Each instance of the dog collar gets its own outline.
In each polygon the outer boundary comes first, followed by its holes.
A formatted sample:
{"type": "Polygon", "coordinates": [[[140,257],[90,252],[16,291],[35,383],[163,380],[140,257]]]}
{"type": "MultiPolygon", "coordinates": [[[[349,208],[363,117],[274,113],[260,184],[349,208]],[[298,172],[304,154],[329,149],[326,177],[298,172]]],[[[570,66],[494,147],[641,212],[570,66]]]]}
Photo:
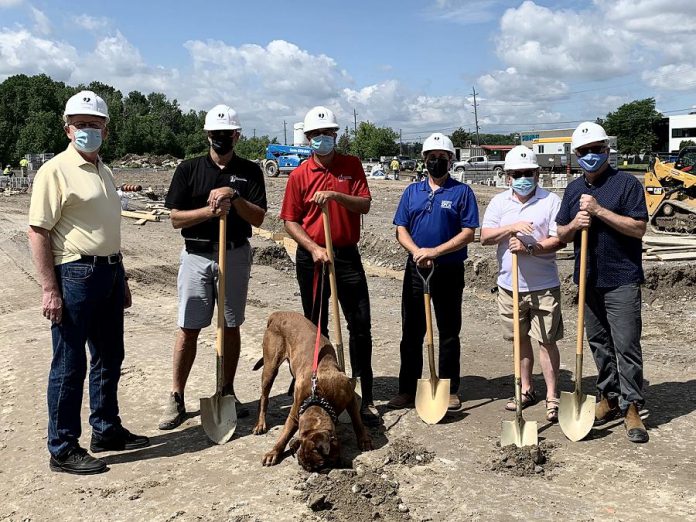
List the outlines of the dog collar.
{"type": "Polygon", "coordinates": [[[337,417],[336,413],[334,409],[326,399],[317,395],[309,395],[303,402],[299,410],[299,415],[302,415],[309,407],[314,406],[318,406],[325,410],[330,417],[333,423],[336,424],[337,422],[337,417]]]}

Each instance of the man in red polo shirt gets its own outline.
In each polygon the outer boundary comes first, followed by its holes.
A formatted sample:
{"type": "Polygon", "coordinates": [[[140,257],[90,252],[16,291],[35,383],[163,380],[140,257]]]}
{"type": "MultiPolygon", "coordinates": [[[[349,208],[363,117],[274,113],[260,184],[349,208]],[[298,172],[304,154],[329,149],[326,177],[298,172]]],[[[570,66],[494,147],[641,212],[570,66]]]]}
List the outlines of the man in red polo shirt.
{"type": "MultiPolygon", "coordinates": [[[[379,422],[372,395],[373,373],[371,363],[372,345],[370,307],[367,281],[357,246],[360,236],[360,215],[368,213],[371,203],[371,196],[360,160],[356,157],[338,153],[335,149],[338,126],[334,113],[325,107],[318,106],[311,109],[304,118],[304,131],[314,152],[310,158],[291,173],[288,181],[280,215],[290,236],[297,242],[296,267],[304,315],[316,324],[319,316],[319,303],[314,302],[314,274],[320,264],[328,262],[321,207],[328,205],[339,301],[348,325],[350,361],[354,377],[360,377],[363,393],[361,411],[364,422],[370,426],[379,422]]],[[[323,296],[322,332],[327,336],[329,288],[327,284],[323,296]]]]}

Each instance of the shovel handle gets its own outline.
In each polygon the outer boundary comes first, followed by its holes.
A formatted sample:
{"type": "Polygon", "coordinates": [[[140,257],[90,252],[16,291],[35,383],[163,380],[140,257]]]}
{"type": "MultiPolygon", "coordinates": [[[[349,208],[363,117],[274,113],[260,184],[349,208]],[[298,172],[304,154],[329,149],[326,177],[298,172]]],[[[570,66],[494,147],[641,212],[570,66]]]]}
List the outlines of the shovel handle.
{"type": "Polygon", "coordinates": [[[424,293],[424,299],[426,323],[426,345],[431,383],[434,387],[438,380],[437,374],[435,368],[434,345],[432,321],[431,302],[431,298],[429,293],[424,293]]]}
{"type": "Polygon", "coordinates": [[[512,256],[513,310],[513,354],[514,364],[515,386],[516,417],[518,424],[521,423],[522,415],[522,406],[521,401],[522,397],[521,386],[521,345],[519,321],[520,321],[519,302],[519,273],[518,254],[513,251],[512,256]]]}
{"type": "Polygon", "coordinates": [[[584,228],[581,232],[580,265],[579,272],[579,283],[578,314],[577,336],[576,345],[576,355],[582,355],[583,351],[584,337],[584,322],[586,293],[587,271],[588,228],[584,228]]]}
{"type": "Polygon", "coordinates": [[[226,244],[227,213],[222,213],[219,219],[218,269],[217,294],[218,301],[217,306],[216,354],[216,377],[217,391],[219,392],[223,389],[224,371],[224,367],[223,362],[225,330],[226,323],[225,316],[226,264],[227,253],[226,244]]]}
{"type": "Polygon", "coordinates": [[[329,274],[331,297],[333,312],[333,320],[335,340],[335,346],[337,351],[338,361],[341,370],[345,372],[345,361],[343,349],[343,345],[340,318],[340,313],[338,303],[336,278],[334,262],[334,255],[331,232],[330,219],[328,211],[328,205],[324,205],[322,209],[322,214],[324,230],[326,248],[329,261],[329,274]]]}

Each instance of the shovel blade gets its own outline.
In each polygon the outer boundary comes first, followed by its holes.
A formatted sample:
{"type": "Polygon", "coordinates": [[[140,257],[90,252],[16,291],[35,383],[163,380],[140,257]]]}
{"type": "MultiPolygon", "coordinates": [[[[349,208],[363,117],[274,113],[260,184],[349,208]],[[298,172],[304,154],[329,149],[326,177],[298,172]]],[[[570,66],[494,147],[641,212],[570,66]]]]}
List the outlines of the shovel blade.
{"type": "Polygon", "coordinates": [[[433,382],[429,379],[418,379],[415,401],[415,407],[418,414],[423,421],[428,424],[436,424],[444,417],[447,412],[449,401],[450,379],[438,379],[433,382]]]}
{"type": "Polygon", "coordinates": [[[559,424],[563,432],[568,439],[574,442],[580,441],[591,431],[595,417],[595,397],[575,392],[561,392],[559,406],[559,424]]]}
{"type": "Polygon", "coordinates": [[[533,446],[538,445],[538,433],[536,421],[525,421],[523,418],[518,420],[508,421],[502,421],[501,448],[513,444],[518,447],[533,446]]]}
{"type": "Polygon", "coordinates": [[[236,428],[237,422],[235,399],[234,395],[221,395],[219,392],[209,398],[202,398],[200,401],[201,423],[207,436],[216,444],[223,444],[230,440],[236,428]]]}

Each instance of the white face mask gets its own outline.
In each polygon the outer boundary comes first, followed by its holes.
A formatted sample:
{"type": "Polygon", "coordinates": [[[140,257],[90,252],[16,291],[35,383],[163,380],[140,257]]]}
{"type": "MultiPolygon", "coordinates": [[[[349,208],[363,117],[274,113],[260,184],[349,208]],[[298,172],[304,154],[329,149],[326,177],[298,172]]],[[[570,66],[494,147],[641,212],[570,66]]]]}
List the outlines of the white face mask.
{"type": "Polygon", "coordinates": [[[102,145],[102,129],[86,128],[84,129],[76,129],[74,133],[74,145],[77,150],[82,152],[91,153],[97,151],[102,145]]]}

